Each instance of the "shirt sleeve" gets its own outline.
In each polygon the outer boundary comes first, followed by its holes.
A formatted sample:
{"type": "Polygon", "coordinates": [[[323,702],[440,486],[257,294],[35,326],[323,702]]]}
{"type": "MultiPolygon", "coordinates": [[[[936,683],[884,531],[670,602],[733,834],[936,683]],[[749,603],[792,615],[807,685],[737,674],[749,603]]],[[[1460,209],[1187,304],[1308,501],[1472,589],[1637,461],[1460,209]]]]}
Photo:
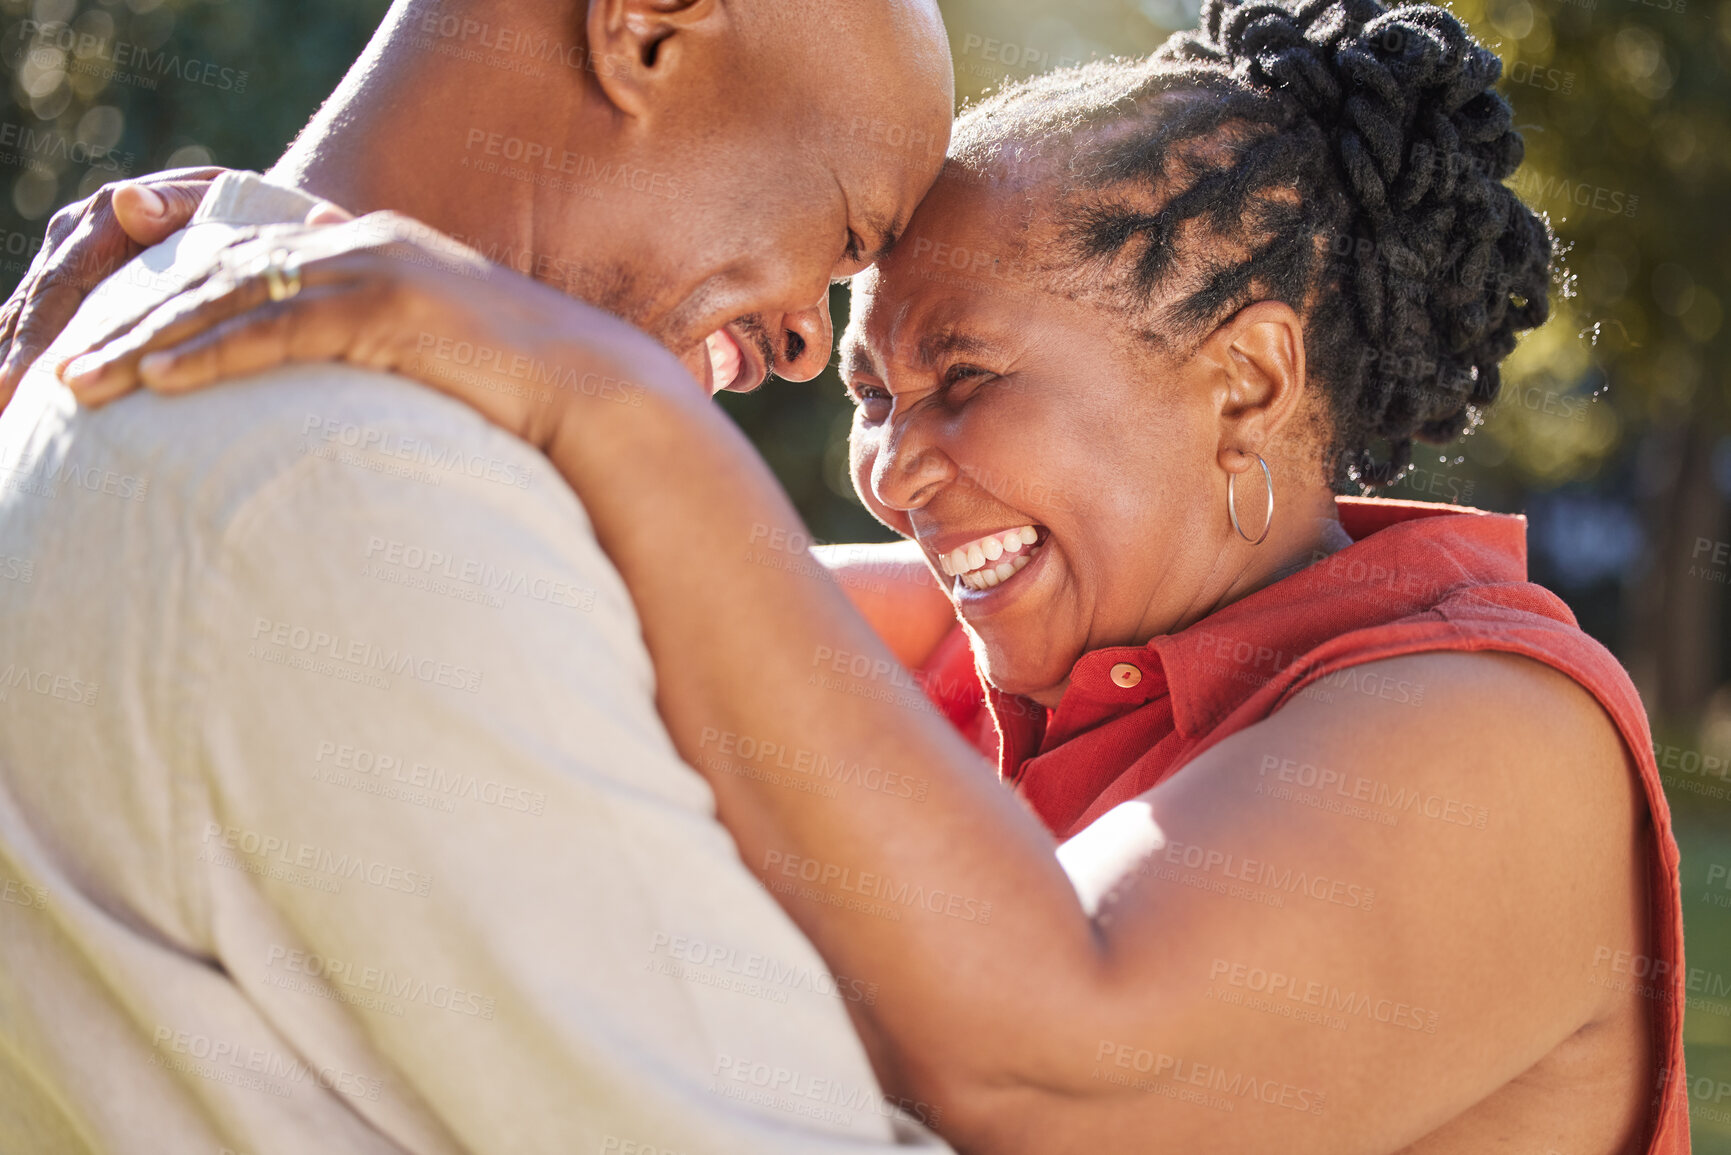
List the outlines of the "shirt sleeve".
{"type": "Polygon", "coordinates": [[[821,972],[821,962],[739,860],[700,777],[679,761],[655,711],[653,675],[627,591],[595,542],[580,505],[536,453],[427,393],[444,426],[383,416],[314,389],[325,409],[278,423],[297,443],[251,449],[295,458],[232,514],[206,574],[188,679],[196,806],[180,840],[184,885],[204,914],[211,954],[308,1071],[305,1093],[335,1095],[407,1149],[506,1153],[631,1150],[856,1152],[891,1145],[894,1128],[834,990],[777,992],[755,999],[696,986],[668,957],[676,941],[709,943],[821,972]],[[858,1089],[867,1109],[805,1118],[728,1093],[725,1078],[767,1054],[806,1080],[858,1089]]]}

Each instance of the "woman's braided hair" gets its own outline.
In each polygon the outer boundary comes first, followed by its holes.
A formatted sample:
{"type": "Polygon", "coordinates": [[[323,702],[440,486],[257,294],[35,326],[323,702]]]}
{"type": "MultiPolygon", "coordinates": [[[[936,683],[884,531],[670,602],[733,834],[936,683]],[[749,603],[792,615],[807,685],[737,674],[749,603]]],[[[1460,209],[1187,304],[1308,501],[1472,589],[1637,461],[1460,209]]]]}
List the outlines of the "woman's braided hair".
{"type": "Polygon", "coordinates": [[[1446,10],[1425,2],[1385,8],[1375,0],[1205,0],[1199,29],[1174,35],[1148,60],[1100,62],[1037,77],[971,108],[957,124],[951,161],[980,168],[1007,151],[1065,160],[1055,185],[1071,276],[1129,308],[1140,335],[1167,345],[1187,334],[1199,338],[1253,300],[1283,300],[1303,317],[1308,366],[1329,397],[1329,473],[1373,488],[1397,481],[1410,461],[1414,437],[1441,444],[1461,434],[1498,395],[1500,362],[1515,346],[1517,334],[1546,320],[1552,241],[1548,226],[1503,184],[1524,156],[1508,103],[1492,89],[1502,65],[1446,10]]]}

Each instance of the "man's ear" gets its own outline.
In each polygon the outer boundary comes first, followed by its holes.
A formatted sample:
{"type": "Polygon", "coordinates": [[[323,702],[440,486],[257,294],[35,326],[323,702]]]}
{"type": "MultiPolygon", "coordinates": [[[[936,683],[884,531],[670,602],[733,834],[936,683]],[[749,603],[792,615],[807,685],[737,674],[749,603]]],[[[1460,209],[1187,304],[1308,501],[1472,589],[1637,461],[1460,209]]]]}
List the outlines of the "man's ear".
{"type": "Polygon", "coordinates": [[[1233,473],[1251,467],[1255,453],[1262,453],[1297,411],[1306,392],[1305,356],[1302,321],[1290,306],[1278,301],[1263,301],[1247,306],[1221,325],[1199,350],[1216,372],[1216,392],[1220,421],[1219,459],[1222,467],[1233,473]]]}
{"type": "Polygon", "coordinates": [[[717,20],[721,10],[720,0],[589,0],[586,24],[590,69],[609,100],[628,116],[642,116],[654,106],[655,92],[666,76],[683,61],[688,34],[699,25],[717,20]]]}

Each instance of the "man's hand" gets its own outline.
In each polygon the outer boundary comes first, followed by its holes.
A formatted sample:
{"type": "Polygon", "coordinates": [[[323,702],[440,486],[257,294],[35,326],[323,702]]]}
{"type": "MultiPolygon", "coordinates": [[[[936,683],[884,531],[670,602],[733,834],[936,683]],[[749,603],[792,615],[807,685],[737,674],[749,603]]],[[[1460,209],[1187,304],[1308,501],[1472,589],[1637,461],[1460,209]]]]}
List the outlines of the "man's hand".
{"type": "Polygon", "coordinates": [[[84,200],[62,208],[50,221],[42,248],[0,314],[0,411],[4,410],[27,370],[65,327],[89,292],[100,282],[145,249],[162,242],[190,221],[210,185],[224,169],[205,167],[168,171],[139,180],[108,184],[84,200]]]}

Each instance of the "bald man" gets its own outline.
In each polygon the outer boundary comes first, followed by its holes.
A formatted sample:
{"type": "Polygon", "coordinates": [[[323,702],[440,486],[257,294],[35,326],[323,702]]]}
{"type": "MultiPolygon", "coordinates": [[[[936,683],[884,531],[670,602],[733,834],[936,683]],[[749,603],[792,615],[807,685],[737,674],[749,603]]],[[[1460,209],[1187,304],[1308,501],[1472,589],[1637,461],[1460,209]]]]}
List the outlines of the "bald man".
{"type": "MultiPolygon", "coordinates": [[[[581,505],[536,453],[465,408],[387,374],[319,365],[170,403],[143,394],[97,413],[78,409],[46,369],[26,374],[0,422],[0,1109],[0,1151],[848,1155],[904,1145],[934,1149],[941,1105],[885,1101],[849,1013],[877,996],[869,976],[833,975],[738,858],[702,780],[678,759],[655,711],[653,675],[627,591],[596,543],[581,505]]],[[[616,354],[653,338],[712,390],[815,376],[831,353],[827,287],[887,250],[942,164],[952,100],[948,44],[928,0],[400,0],[338,90],[269,175],[223,174],[191,224],[98,286],[58,347],[88,342],[206,272],[229,241],[334,213],[394,210],[462,239],[472,250],[599,307],[583,334],[616,354]]],[[[624,380],[572,383],[632,403],[624,380]]]]}

